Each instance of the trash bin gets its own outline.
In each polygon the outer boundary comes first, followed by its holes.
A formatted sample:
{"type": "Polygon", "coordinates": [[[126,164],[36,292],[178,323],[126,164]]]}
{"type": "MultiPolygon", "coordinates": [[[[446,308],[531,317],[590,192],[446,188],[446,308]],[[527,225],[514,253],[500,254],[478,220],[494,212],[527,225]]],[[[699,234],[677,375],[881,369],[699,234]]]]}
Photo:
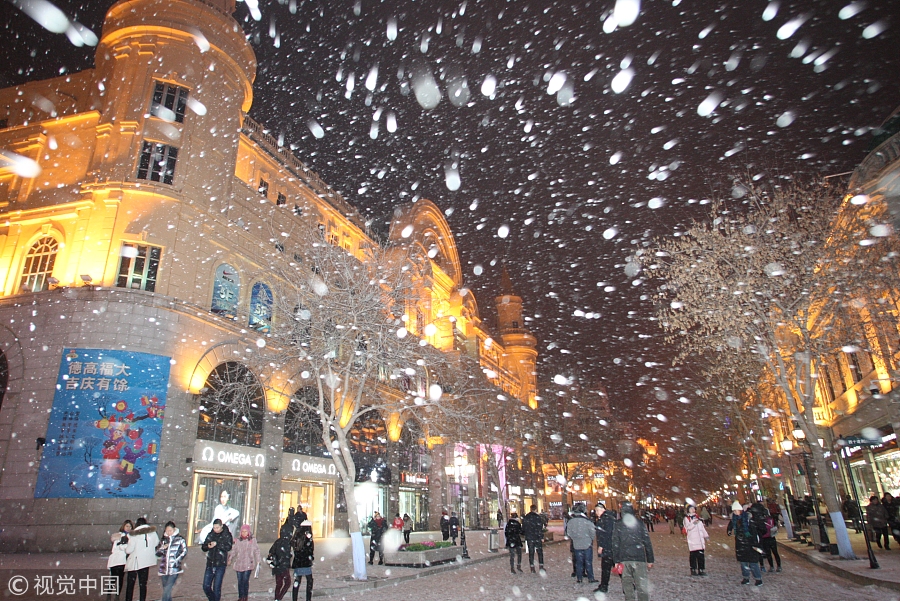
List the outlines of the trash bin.
{"type": "Polygon", "coordinates": [[[492,553],[498,553],[500,540],[499,533],[497,529],[490,529],[489,534],[489,546],[488,550],[492,553]]]}

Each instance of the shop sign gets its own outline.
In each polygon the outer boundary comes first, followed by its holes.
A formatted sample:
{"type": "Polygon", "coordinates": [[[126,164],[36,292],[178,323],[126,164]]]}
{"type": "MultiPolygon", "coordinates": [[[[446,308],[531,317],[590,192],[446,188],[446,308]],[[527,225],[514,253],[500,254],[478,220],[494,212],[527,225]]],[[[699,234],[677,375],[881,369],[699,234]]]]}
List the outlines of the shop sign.
{"type": "Polygon", "coordinates": [[[422,474],[410,472],[401,472],[401,482],[408,484],[426,485],[430,482],[427,474],[422,474]]]}
{"type": "Polygon", "coordinates": [[[521,494],[521,487],[519,486],[511,486],[513,485],[509,486],[509,490],[510,494],[514,494],[517,495],[521,494]]]}
{"type": "Polygon", "coordinates": [[[861,447],[868,446],[877,446],[882,444],[882,439],[870,439],[859,436],[847,436],[839,439],[837,443],[841,446],[861,447]]]}
{"type": "Polygon", "coordinates": [[[562,507],[562,502],[560,501],[551,501],[549,504],[550,507],[562,507]]]}
{"type": "Polygon", "coordinates": [[[303,455],[289,454],[285,453],[282,457],[282,472],[285,477],[293,477],[319,479],[337,479],[339,475],[333,461],[329,459],[303,455]]]}
{"type": "Polygon", "coordinates": [[[525,489],[525,494],[528,495],[534,495],[535,493],[534,489],[528,488],[525,489]]]}
{"type": "Polygon", "coordinates": [[[254,472],[264,469],[266,465],[266,459],[265,454],[257,449],[207,441],[198,441],[195,446],[194,457],[195,464],[204,467],[211,467],[234,470],[254,472]]]}

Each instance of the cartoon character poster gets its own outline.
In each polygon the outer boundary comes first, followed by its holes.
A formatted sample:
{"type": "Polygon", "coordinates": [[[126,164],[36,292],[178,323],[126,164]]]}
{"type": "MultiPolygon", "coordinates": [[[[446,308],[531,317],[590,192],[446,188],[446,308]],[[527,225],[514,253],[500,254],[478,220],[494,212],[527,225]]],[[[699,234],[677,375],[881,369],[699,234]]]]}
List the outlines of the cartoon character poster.
{"type": "Polygon", "coordinates": [[[152,354],[100,349],[64,349],[35,492],[34,498],[153,498],[171,358],[152,354]]]}

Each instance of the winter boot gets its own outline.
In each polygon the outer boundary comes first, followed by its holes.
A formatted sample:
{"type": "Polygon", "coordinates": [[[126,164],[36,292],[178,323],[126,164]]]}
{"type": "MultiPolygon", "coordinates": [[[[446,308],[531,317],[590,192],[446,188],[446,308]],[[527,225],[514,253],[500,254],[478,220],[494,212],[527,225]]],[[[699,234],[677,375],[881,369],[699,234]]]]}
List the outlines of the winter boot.
{"type": "Polygon", "coordinates": [[[532,564],[530,567],[530,572],[532,573],[536,573],[536,570],[534,566],[532,564]]]}
{"type": "Polygon", "coordinates": [[[691,568],[691,576],[697,576],[697,570],[693,568],[691,568]]]}
{"type": "Polygon", "coordinates": [[[750,582],[749,578],[745,578],[741,580],[741,585],[745,585],[750,583],[750,582]]]}

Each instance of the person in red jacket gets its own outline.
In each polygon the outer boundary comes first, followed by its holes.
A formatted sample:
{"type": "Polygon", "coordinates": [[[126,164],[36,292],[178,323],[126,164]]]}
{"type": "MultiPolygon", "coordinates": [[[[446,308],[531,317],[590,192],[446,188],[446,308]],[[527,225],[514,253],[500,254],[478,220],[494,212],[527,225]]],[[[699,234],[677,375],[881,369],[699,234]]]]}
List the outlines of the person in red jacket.
{"type": "Polygon", "coordinates": [[[399,513],[396,513],[391,525],[392,528],[402,531],[404,523],[403,518],[401,518],[399,513]]]}

